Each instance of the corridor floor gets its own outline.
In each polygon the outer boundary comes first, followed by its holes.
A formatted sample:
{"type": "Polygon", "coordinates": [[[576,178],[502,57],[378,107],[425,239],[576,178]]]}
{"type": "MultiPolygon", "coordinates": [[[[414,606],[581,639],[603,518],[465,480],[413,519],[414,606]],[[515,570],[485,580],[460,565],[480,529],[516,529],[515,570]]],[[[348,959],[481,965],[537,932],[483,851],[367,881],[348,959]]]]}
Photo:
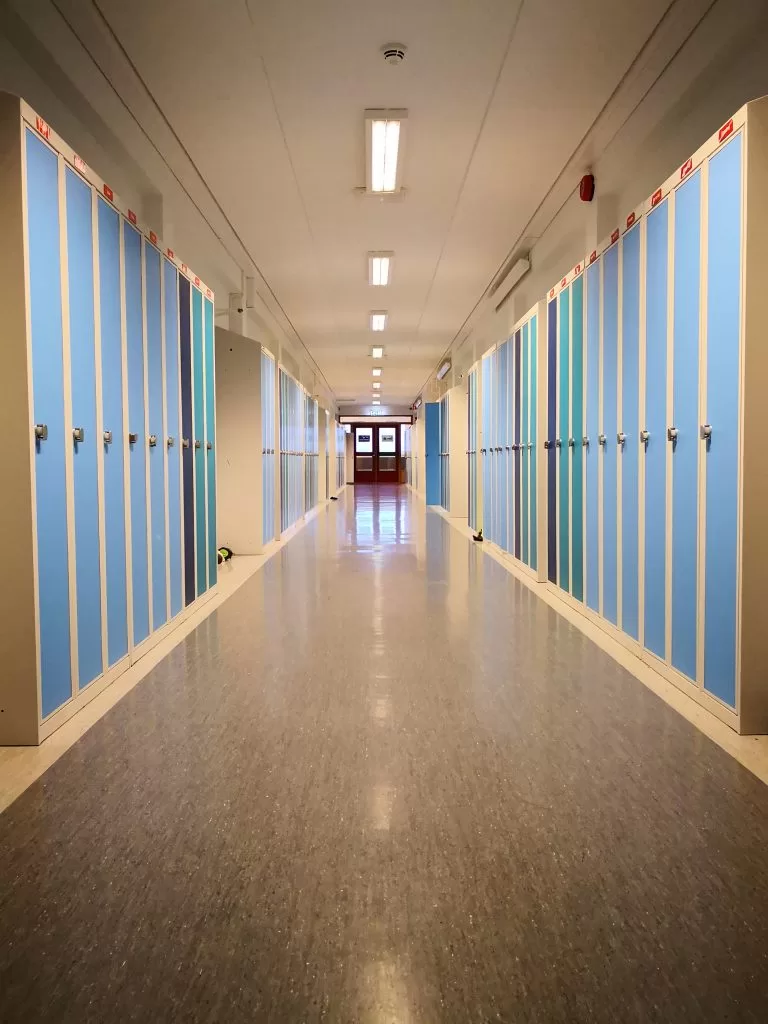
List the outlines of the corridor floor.
{"type": "Polygon", "coordinates": [[[329,1021],[398,1024],[421,1022],[766,1022],[768,1012],[768,789],[441,518],[399,488],[349,489],[343,501],[325,509],[0,816],[0,1022],[162,1022],[329,1021]]]}

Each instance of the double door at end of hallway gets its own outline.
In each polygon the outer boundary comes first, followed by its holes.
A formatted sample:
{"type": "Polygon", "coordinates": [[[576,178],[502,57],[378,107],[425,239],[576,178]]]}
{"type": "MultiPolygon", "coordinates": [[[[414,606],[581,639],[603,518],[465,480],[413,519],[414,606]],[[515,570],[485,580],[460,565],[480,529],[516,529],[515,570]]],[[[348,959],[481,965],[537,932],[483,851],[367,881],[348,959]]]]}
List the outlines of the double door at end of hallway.
{"type": "Polygon", "coordinates": [[[359,425],[355,427],[355,483],[399,483],[399,464],[400,448],[399,429],[397,425],[374,425],[359,425]]]}

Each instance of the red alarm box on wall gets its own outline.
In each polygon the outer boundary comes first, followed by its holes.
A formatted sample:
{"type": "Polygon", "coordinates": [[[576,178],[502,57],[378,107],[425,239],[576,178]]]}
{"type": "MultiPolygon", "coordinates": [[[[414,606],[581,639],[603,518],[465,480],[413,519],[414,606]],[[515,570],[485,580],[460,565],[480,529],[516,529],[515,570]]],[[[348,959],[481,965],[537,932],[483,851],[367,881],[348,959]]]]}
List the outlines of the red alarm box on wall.
{"type": "Polygon", "coordinates": [[[584,202],[590,202],[593,200],[595,192],[595,179],[593,174],[585,174],[582,178],[580,183],[579,190],[580,199],[584,202]]]}

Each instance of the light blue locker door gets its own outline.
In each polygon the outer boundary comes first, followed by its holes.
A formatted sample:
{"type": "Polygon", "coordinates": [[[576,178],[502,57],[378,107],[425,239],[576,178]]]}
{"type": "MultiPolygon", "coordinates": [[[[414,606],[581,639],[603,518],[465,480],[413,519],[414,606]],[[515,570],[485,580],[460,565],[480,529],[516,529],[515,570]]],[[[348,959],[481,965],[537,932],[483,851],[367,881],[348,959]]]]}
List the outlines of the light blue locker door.
{"type": "Polygon", "coordinates": [[[644,638],[646,648],[663,660],[666,655],[666,517],[667,502],[666,471],[667,449],[667,341],[669,204],[666,200],[648,215],[646,243],[646,379],[644,429],[649,433],[643,457],[645,468],[644,638]]]}
{"type": "Polygon", "coordinates": [[[537,570],[537,545],[538,541],[537,520],[538,509],[537,502],[537,462],[536,449],[539,442],[537,427],[538,393],[538,361],[537,316],[533,316],[530,322],[529,342],[531,367],[530,372],[530,437],[529,442],[532,446],[530,450],[530,558],[529,565],[533,570],[537,570]]]}
{"type": "Polygon", "coordinates": [[[496,425],[497,436],[496,445],[500,450],[496,452],[498,479],[497,524],[497,542],[504,551],[510,551],[509,536],[509,520],[512,514],[509,505],[510,490],[509,457],[506,446],[509,445],[512,388],[511,387],[512,364],[510,344],[507,340],[499,347],[498,364],[498,388],[499,398],[496,425]]]}
{"type": "Polygon", "coordinates": [[[634,639],[639,639],[639,584],[638,567],[639,493],[638,482],[639,460],[639,356],[640,292],[640,224],[629,230],[622,238],[622,413],[620,428],[626,439],[619,449],[622,465],[621,499],[622,503],[622,630],[634,639]]]}
{"type": "Polygon", "coordinates": [[[557,377],[559,397],[557,434],[558,490],[558,585],[568,593],[570,587],[570,492],[569,475],[570,453],[569,443],[570,431],[570,290],[570,286],[560,293],[558,301],[558,319],[559,329],[557,377]]]}
{"type": "Polygon", "coordinates": [[[481,525],[486,539],[490,539],[491,535],[492,502],[491,479],[491,462],[489,449],[490,441],[490,426],[492,399],[491,390],[490,356],[484,356],[482,360],[482,428],[481,464],[482,478],[483,512],[481,525]]]}
{"type": "Polygon", "coordinates": [[[618,300],[619,294],[618,245],[613,245],[603,256],[603,431],[605,437],[603,461],[603,616],[613,623],[617,624],[617,479],[617,457],[618,337],[618,300]]]}
{"type": "Polygon", "coordinates": [[[580,275],[573,282],[571,288],[571,394],[572,398],[571,421],[571,513],[570,524],[571,546],[571,594],[579,601],[584,601],[584,455],[582,444],[584,433],[584,277],[580,275]]]}
{"type": "Polygon", "coordinates": [[[208,586],[207,575],[208,562],[206,520],[206,471],[205,448],[204,397],[204,351],[202,293],[194,286],[192,292],[193,389],[194,428],[195,527],[196,537],[196,573],[197,597],[205,592],[208,586]]]}
{"type": "Polygon", "coordinates": [[[600,262],[593,262],[586,271],[586,344],[585,363],[586,367],[585,456],[586,520],[585,534],[586,554],[586,603],[594,612],[599,612],[599,481],[598,469],[601,450],[598,441],[600,423],[599,410],[600,364],[600,262]]]}
{"type": "Polygon", "coordinates": [[[98,198],[99,288],[101,339],[102,405],[104,436],[101,440],[104,457],[103,465],[105,528],[107,636],[107,656],[110,667],[127,655],[128,649],[128,624],[124,464],[126,440],[123,425],[123,373],[120,244],[120,219],[118,213],[105,201],[98,198]]]}
{"type": "Polygon", "coordinates": [[[742,135],[738,134],[710,159],[708,196],[707,349],[706,423],[711,428],[711,438],[703,441],[706,459],[706,481],[704,664],[704,688],[731,707],[736,707],[737,592],[738,557],[740,333],[742,162],[742,135]]]}
{"type": "Polygon", "coordinates": [[[677,189],[675,207],[673,378],[673,396],[672,429],[678,433],[672,443],[672,665],[690,679],[696,679],[697,622],[698,476],[699,435],[699,331],[700,299],[701,174],[697,171],[677,189]]]}
{"type": "Polygon", "coordinates": [[[168,553],[170,588],[170,615],[174,618],[183,608],[182,584],[181,492],[181,414],[179,394],[180,368],[179,347],[178,273],[172,262],[163,258],[163,273],[166,424],[167,436],[164,441],[167,451],[168,505],[168,553]]]}
{"type": "Polygon", "coordinates": [[[26,129],[27,236],[29,269],[33,404],[34,422],[42,436],[35,440],[35,469],[39,632],[42,701],[42,718],[49,716],[72,696],[69,612],[69,582],[65,462],[67,445],[72,443],[71,425],[64,422],[63,327],[61,300],[60,219],[58,188],[58,156],[30,130],[26,129]]]}
{"type": "Polygon", "coordinates": [[[96,383],[92,189],[72,168],[66,167],[65,174],[70,344],[75,530],[78,657],[78,688],[84,687],[103,673],[98,462],[96,383]]]}
{"type": "Polygon", "coordinates": [[[123,220],[128,390],[128,437],[130,485],[131,557],[131,573],[133,602],[133,643],[138,644],[149,635],[149,610],[147,486],[146,482],[147,460],[147,438],[145,424],[143,306],[141,235],[123,220]]]}
{"type": "Polygon", "coordinates": [[[205,298],[204,304],[205,360],[205,392],[207,515],[208,584],[209,588],[217,583],[218,548],[217,537],[215,469],[216,448],[215,419],[214,336],[214,313],[213,302],[205,298]]]}
{"type": "Polygon", "coordinates": [[[521,337],[522,356],[521,361],[522,371],[521,386],[518,390],[521,397],[521,454],[522,476],[520,503],[521,549],[521,558],[525,564],[530,565],[529,519],[529,488],[531,453],[528,447],[529,441],[529,420],[530,408],[529,404],[530,358],[529,340],[530,336],[530,325],[527,323],[522,326],[521,337]]]}
{"type": "Polygon", "coordinates": [[[152,629],[157,629],[167,621],[167,591],[166,540],[165,536],[166,492],[164,445],[165,430],[163,412],[164,386],[162,340],[161,277],[161,256],[156,248],[144,240],[144,255],[146,296],[146,321],[149,430],[148,451],[150,478],[150,502],[152,589],[152,629]]]}

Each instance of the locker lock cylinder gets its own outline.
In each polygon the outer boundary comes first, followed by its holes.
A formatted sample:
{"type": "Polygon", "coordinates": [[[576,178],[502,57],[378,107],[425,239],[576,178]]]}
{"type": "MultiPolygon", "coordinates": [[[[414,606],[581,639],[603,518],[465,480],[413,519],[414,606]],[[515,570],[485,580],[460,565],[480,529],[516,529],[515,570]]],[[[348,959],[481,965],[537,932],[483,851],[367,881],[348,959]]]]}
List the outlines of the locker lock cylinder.
{"type": "Polygon", "coordinates": [[[668,441],[674,444],[677,440],[679,431],[677,427],[672,426],[667,428],[667,437],[668,441]]]}
{"type": "Polygon", "coordinates": [[[598,442],[600,446],[605,446],[607,442],[607,439],[605,434],[602,433],[598,435],[598,442]]]}
{"type": "Polygon", "coordinates": [[[571,437],[572,438],[569,438],[568,444],[569,448],[574,448],[575,446],[575,439],[571,437]]]}
{"type": "Polygon", "coordinates": [[[47,424],[38,423],[40,424],[35,424],[34,431],[35,441],[44,441],[48,439],[48,429],[47,424]]]}
{"type": "Polygon", "coordinates": [[[711,440],[712,432],[712,428],[710,424],[703,424],[700,428],[700,439],[708,442],[711,440]]]}
{"type": "Polygon", "coordinates": [[[171,436],[170,435],[167,439],[167,447],[170,448],[174,447],[175,443],[175,438],[171,436]]]}
{"type": "Polygon", "coordinates": [[[151,434],[148,439],[149,447],[153,447],[157,446],[157,435],[151,434]]]}
{"type": "Polygon", "coordinates": [[[617,432],[617,443],[622,446],[626,443],[626,434],[623,432],[617,432]]]}
{"type": "Polygon", "coordinates": [[[588,435],[584,435],[582,439],[582,447],[588,448],[590,443],[588,435]]]}
{"type": "Polygon", "coordinates": [[[85,432],[83,427],[74,427],[72,431],[73,439],[74,441],[79,443],[85,441],[85,432]]]}
{"type": "Polygon", "coordinates": [[[650,438],[650,434],[646,429],[640,431],[640,441],[646,448],[650,438]]]}
{"type": "Polygon", "coordinates": [[[113,435],[111,430],[105,430],[103,433],[103,444],[107,445],[111,444],[113,440],[113,435]]]}

